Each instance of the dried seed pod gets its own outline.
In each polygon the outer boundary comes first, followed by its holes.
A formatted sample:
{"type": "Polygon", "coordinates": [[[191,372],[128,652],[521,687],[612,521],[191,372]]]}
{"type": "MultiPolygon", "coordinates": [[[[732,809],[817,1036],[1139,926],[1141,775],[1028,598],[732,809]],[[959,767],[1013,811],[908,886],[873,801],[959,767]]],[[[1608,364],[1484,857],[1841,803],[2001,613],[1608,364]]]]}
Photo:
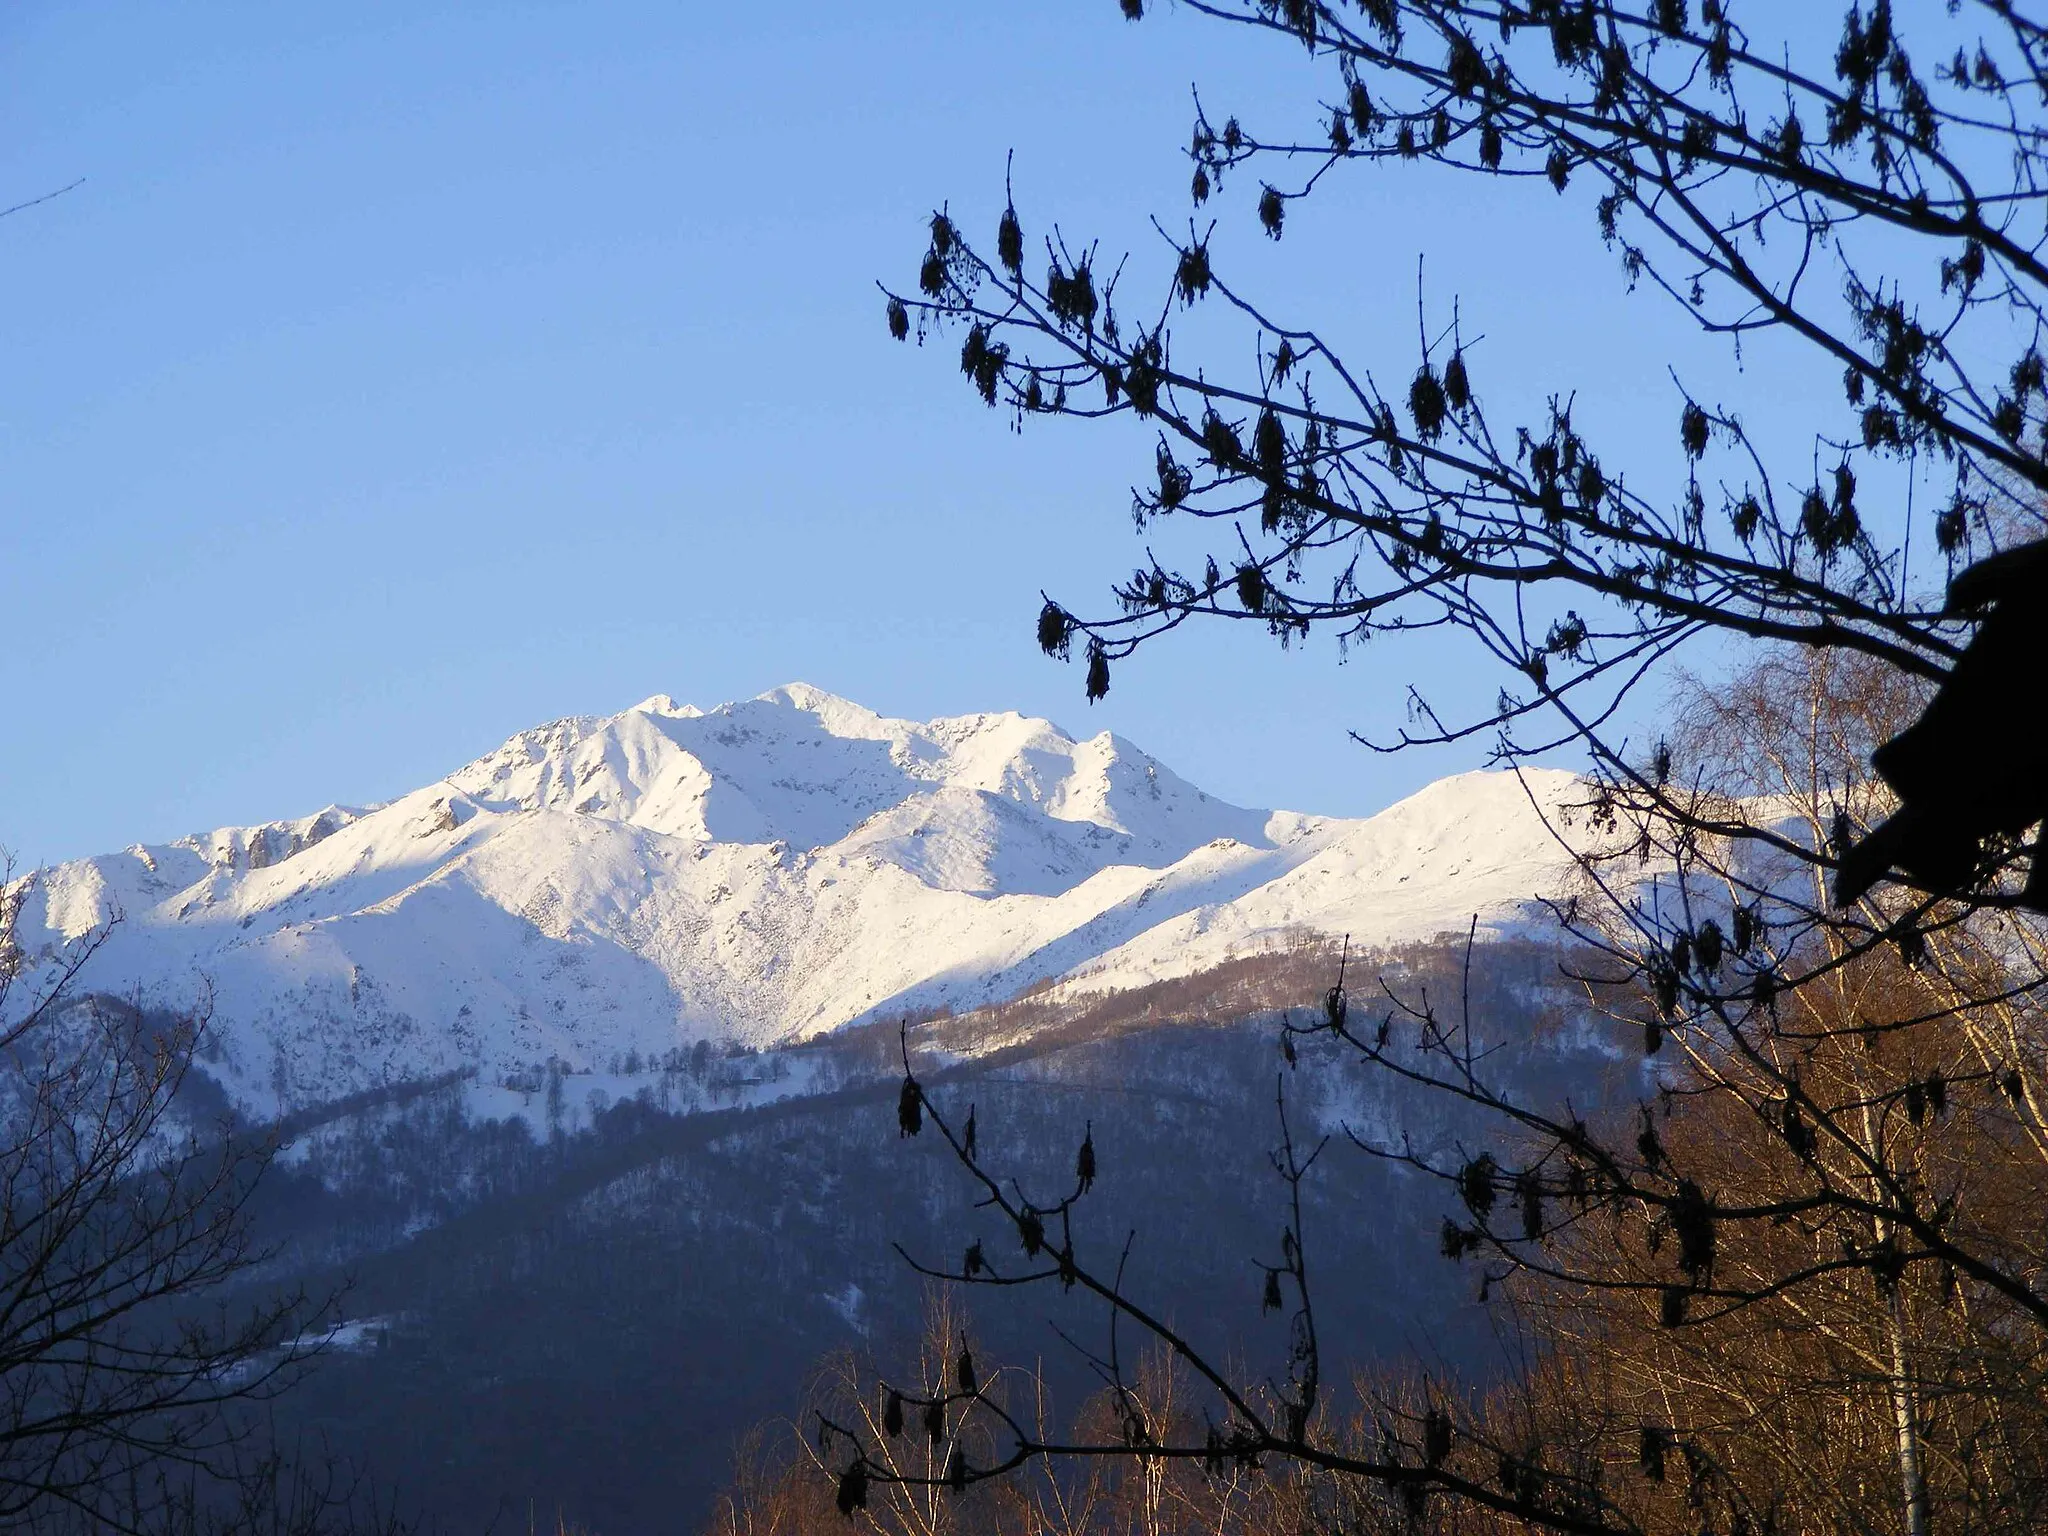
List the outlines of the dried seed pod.
{"type": "Polygon", "coordinates": [[[1484,1222],[1495,1204],[1497,1165],[1490,1153],[1481,1153],[1478,1157],[1466,1163],[1460,1173],[1458,1180],[1460,1195],[1464,1203],[1476,1218],[1484,1222]]]}
{"type": "Polygon", "coordinates": [[[1001,264],[1015,276],[1020,275],[1023,256],[1023,237],[1020,223],[1014,205],[1006,207],[999,224],[997,243],[998,256],[1001,264]]]}
{"type": "Polygon", "coordinates": [[[1156,471],[1158,483],[1157,501],[1161,510],[1170,511],[1179,506],[1192,489],[1192,473],[1178,464],[1167,445],[1162,441],[1156,451],[1156,471]]]}
{"type": "Polygon", "coordinates": [[[1275,1311],[1281,1309],[1284,1304],[1278,1270],[1268,1269],[1266,1273],[1262,1301],[1262,1311],[1275,1311]]]}
{"type": "Polygon", "coordinates": [[[1447,403],[1443,386],[1426,362],[1410,385],[1409,406],[1419,433],[1425,441],[1433,441],[1442,434],[1447,417],[1447,403]]]}
{"type": "Polygon", "coordinates": [[[1737,537],[1745,542],[1753,538],[1760,524],[1762,513],[1761,505],[1753,494],[1746,494],[1731,511],[1731,525],[1737,537]]]}
{"type": "Polygon", "coordinates": [[[1826,501],[1819,488],[1815,486],[1808,489],[1802,497],[1800,525],[1802,533],[1823,554],[1833,548],[1832,537],[1833,518],[1826,501]]]}
{"type": "Polygon", "coordinates": [[[1462,32],[1453,32],[1445,69],[1453,90],[1461,97],[1469,97],[1478,91],[1486,81],[1486,72],[1483,59],[1473,41],[1462,32]]]}
{"type": "Polygon", "coordinates": [[[976,1370],[970,1350],[964,1344],[957,1364],[957,1378],[961,1392],[970,1397],[977,1396],[979,1391],[976,1370]]]}
{"type": "Polygon", "coordinates": [[[1448,1458],[1452,1443],[1452,1424],[1448,1415],[1436,1408],[1431,1408],[1424,1415],[1422,1430],[1422,1452],[1424,1465],[1432,1469],[1441,1465],[1448,1458]]]}
{"type": "Polygon", "coordinates": [[[1800,160],[1804,143],[1804,133],[1803,124],[1795,112],[1790,112],[1776,131],[1776,150],[1779,156],[1789,164],[1797,164],[1800,160]]]}
{"type": "Polygon", "coordinates": [[[1098,643],[1091,643],[1089,654],[1085,693],[1089,702],[1094,702],[1105,696],[1109,689],[1109,672],[1106,654],[1098,643]]]}
{"type": "Polygon", "coordinates": [[[891,1390],[888,1395],[883,1417],[883,1424],[886,1434],[891,1438],[901,1437],[904,1426],[904,1403],[900,1392],[891,1390]]]}
{"type": "Polygon", "coordinates": [[[1234,428],[1212,409],[1205,414],[1202,429],[1202,438],[1204,449],[1211,461],[1220,469],[1227,471],[1233,469],[1243,457],[1242,447],[1234,428]]]}
{"type": "Polygon", "coordinates": [[[1673,1227],[1679,1246],[1677,1266],[1696,1284],[1711,1274],[1715,1253],[1715,1225],[1711,1206],[1697,1185],[1690,1179],[1680,1180],[1675,1198],[1669,1208],[1673,1227]]]}
{"type": "Polygon", "coordinates": [[[1710,975],[1717,973],[1721,965],[1725,942],[1723,932],[1717,920],[1710,918],[1703,922],[1694,936],[1693,947],[1693,957],[1700,973],[1710,975]]]}
{"type": "Polygon", "coordinates": [[[1640,1127],[1636,1145],[1639,1154],[1645,1166],[1654,1169],[1662,1163],[1663,1151],[1648,1105],[1644,1105],[1640,1107],[1640,1127]]]}
{"type": "Polygon", "coordinates": [[[993,404],[997,386],[1009,356],[1007,345],[993,342],[985,325],[972,326],[962,346],[960,361],[961,371],[969,376],[986,403],[993,404]]]}
{"type": "Polygon", "coordinates": [[[1350,84],[1347,103],[1354,130],[1361,137],[1369,136],[1373,131],[1377,118],[1368,90],[1363,81],[1354,79],[1350,84]]]}
{"type": "Polygon", "coordinates": [[[922,1128],[922,1099],[921,1090],[913,1077],[905,1076],[899,1098],[899,1136],[914,1136],[920,1133],[922,1128]]]}
{"type": "Polygon", "coordinates": [[[1607,485],[1603,472],[1595,460],[1589,457],[1582,461],[1578,474],[1577,489],[1581,507],[1590,512],[1596,512],[1606,493],[1607,485]]]}
{"type": "Polygon", "coordinates": [[[1660,1427],[1646,1425],[1640,1429],[1638,1455],[1639,1465],[1645,1477],[1654,1482],[1664,1482],[1666,1475],[1665,1460],[1670,1438],[1668,1431],[1660,1427]]]}
{"type": "Polygon", "coordinates": [[[1263,409],[1254,430],[1253,443],[1254,454],[1262,473],[1275,480],[1284,474],[1287,445],[1285,432],[1273,410],[1269,406],[1263,409]]]}
{"type": "Polygon", "coordinates": [[[1521,1214],[1524,1239],[1533,1242],[1539,1240],[1543,1233],[1543,1193],[1540,1177],[1531,1169],[1517,1178],[1517,1199],[1521,1214]]]}
{"type": "Polygon", "coordinates": [[[909,327],[908,311],[900,299],[891,296],[887,305],[887,322],[891,338],[901,341],[907,338],[909,327]]]}
{"type": "Polygon", "coordinates": [[[1469,378],[1461,350],[1456,350],[1446,366],[1443,383],[1446,400],[1453,410],[1463,412],[1471,405],[1469,378]]]}
{"type": "Polygon", "coordinates": [[[842,1474],[838,1482],[836,1497],[837,1508],[841,1515],[850,1519],[856,1511],[866,1508],[868,1486],[868,1474],[862,1461],[857,1458],[842,1474]]]}
{"type": "Polygon", "coordinates": [[[1788,1145],[1796,1155],[1805,1158],[1812,1152],[1814,1145],[1814,1133],[1804,1122],[1796,1103],[1788,1097],[1783,1106],[1781,1118],[1781,1126],[1788,1145]]]}
{"type": "Polygon", "coordinates": [[[1158,407],[1163,365],[1163,348],[1157,336],[1146,336],[1134,347],[1130,355],[1128,372],[1122,380],[1122,386],[1134,410],[1141,416],[1152,416],[1158,407]]]}
{"type": "Polygon", "coordinates": [[[1697,403],[1688,400],[1683,409],[1681,419],[1681,444],[1688,458],[1696,461],[1703,457],[1708,445],[1709,423],[1706,413],[1697,403]]]}
{"type": "Polygon", "coordinates": [[[1280,238],[1285,215],[1285,207],[1283,195],[1269,184],[1264,187],[1258,206],[1258,217],[1268,237],[1276,240],[1280,238]]]}
{"type": "Polygon", "coordinates": [[[1490,118],[1481,124],[1478,154],[1481,165],[1488,170],[1498,169],[1503,159],[1503,140],[1499,127],[1490,118]]]}
{"type": "MultiPolygon", "coordinates": [[[[1863,445],[1868,449],[1886,448],[1897,449],[1902,446],[1899,414],[1884,404],[1873,404],[1864,411],[1861,424],[1863,445]]],[[[1940,542],[1941,528],[1937,521],[1937,542],[1940,542]]]]}
{"type": "Polygon", "coordinates": [[[1269,591],[1264,573],[1256,564],[1248,563],[1239,567],[1235,574],[1235,582],[1239,603],[1250,613],[1263,613],[1266,607],[1269,591]]]}
{"type": "Polygon", "coordinates": [[[1037,628],[1038,643],[1046,654],[1064,660],[1068,655],[1072,623],[1068,614],[1049,599],[1040,610],[1037,628]]]}
{"type": "Polygon", "coordinates": [[[1084,1138],[1077,1152],[1076,1169],[1077,1186],[1080,1192],[1085,1193],[1091,1188],[1096,1176],[1096,1154],[1092,1139],[1092,1122],[1084,1129],[1084,1138]]]}
{"type": "Polygon", "coordinates": [[[1093,284],[1091,267],[1085,259],[1068,275],[1056,260],[1049,269],[1046,287],[1048,306],[1061,323],[1092,332],[1099,305],[1099,299],[1093,284]]]}
{"type": "Polygon", "coordinates": [[[1676,1011],[1678,999],[1678,978],[1676,972],[1666,964],[1654,967],[1651,974],[1652,992],[1660,1014],[1668,1018],[1676,1011]]]}

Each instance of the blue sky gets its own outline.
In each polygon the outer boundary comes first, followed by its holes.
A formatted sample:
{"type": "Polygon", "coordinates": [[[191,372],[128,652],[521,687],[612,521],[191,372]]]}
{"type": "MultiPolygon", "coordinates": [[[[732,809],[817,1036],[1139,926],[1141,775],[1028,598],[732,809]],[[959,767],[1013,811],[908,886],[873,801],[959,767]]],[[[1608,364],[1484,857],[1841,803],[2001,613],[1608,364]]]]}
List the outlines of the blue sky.
{"type": "MultiPolygon", "coordinates": [[[[1150,462],[1145,436],[1048,422],[1019,434],[970,394],[944,342],[922,353],[887,341],[874,279],[911,283],[933,205],[992,228],[1011,148],[1021,210],[1159,259],[1146,215],[1185,220],[1190,83],[1226,108],[1276,121],[1316,82],[1297,50],[1259,48],[1167,6],[1129,27],[1111,0],[995,4],[155,5],[16,3],[0,17],[0,205],[83,184],[0,224],[0,688],[0,842],[31,863],[401,793],[549,717],[612,711],[659,691],[706,707],[798,678],[908,717],[1009,707],[1131,737],[1210,790],[1245,803],[1364,814],[1482,751],[1375,759],[1344,736],[1398,725],[1407,680],[1492,697],[1495,677],[1464,678],[1465,654],[1413,643],[1341,665],[1328,642],[1285,653],[1245,627],[1188,634],[1122,667],[1100,706],[1030,642],[1041,587],[1085,611],[1137,560],[1127,488],[1150,462]]],[[[1497,404],[1576,384],[1585,418],[1668,444],[1678,409],[1666,362],[1727,375],[1652,297],[1628,298],[1579,201],[1404,169],[1354,176],[1265,242],[1242,189],[1222,205],[1218,255],[1237,276],[1340,329],[1365,361],[1412,369],[1417,258],[1426,257],[1432,301],[1461,300],[1480,390],[1497,404]]]]}

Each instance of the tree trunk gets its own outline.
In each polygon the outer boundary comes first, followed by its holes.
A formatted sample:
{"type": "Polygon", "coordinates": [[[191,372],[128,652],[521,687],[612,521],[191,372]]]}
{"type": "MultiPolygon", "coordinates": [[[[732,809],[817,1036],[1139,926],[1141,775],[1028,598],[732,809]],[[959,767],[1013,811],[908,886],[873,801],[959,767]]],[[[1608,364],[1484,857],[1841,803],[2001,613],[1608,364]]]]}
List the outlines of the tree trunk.
{"type": "Polygon", "coordinates": [[[1891,1339],[1893,1361],[1891,1379],[1897,1449],[1903,1493],[1906,1536],[1929,1536],[1930,1518],[1928,1494],[1921,1459],[1916,1406],[1909,1375],[1903,1297],[1895,1287],[1888,1310],[1888,1329],[1891,1339]]]}

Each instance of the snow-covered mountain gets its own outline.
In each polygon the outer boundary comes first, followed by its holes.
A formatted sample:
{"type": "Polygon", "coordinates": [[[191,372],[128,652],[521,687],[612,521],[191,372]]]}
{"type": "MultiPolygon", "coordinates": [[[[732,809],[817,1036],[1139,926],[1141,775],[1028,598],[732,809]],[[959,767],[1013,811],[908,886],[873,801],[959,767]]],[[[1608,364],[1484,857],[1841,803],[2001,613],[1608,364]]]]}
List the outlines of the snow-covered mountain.
{"type": "Polygon", "coordinates": [[[1459,775],[1362,821],[1243,809],[1212,798],[1109,732],[1078,741],[1048,722],[1007,712],[907,723],[800,684],[705,713],[658,696],[612,717],[566,719],[521,734],[442,780],[375,809],[332,808],[299,821],[225,830],[62,865],[36,876],[16,938],[40,960],[118,914],[121,920],[84,982],[173,1007],[210,999],[219,1057],[208,1065],[239,1100],[262,1111],[466,1068],[488,1082],[553,1059],[584,1068],[632,1051],[649,1058],[704,1038],[771,1045],[908,1008],[998,1001],[1042,982],[1108,989],[1201,970],[1233,954],[1339,932],[1366,946],[1519,921],[1530,898],[1558,883],[1564,861],[1529,799],[1556,804],[1575,782],[1565,773],[1459,775]]]}

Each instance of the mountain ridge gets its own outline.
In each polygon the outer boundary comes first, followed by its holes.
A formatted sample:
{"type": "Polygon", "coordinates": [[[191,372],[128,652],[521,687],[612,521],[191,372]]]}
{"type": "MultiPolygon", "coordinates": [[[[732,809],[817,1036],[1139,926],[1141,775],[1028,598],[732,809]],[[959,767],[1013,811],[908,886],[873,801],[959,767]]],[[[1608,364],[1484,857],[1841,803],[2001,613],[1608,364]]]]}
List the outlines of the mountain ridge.
{"type": "Polygon", "coordinates": [[[977,1006],[1048,984],[1107,990],[1195,972],[1232,955],[1342,932],[1367,945],[1430,938],[1475,916],[1492,931],[1520,926],[1569,866],[1540,816],[1578,782],[1559,770],[1455,775],[1363,820],[1248,809],[1215,799],[1112,732],[1076,739],[1048,721],[1007,712],[897,721],[800,682],[706,711],[658,694],[612,716],[572,716],[529,729],[432,783],[376,807],[330,806],[308,817],[211,832],[58,865],[31,878],[16,935],[33,961],[51,965],[64,945],[119,917],[86,983],[167,1007],[211,1006],[216,1046],[207,1068],[244,1108],[271,1114],[374,1087],[468,1070],[489,1082],[552,1060],[582,1069],[628,1050],[651,1058],[705,1039],[773,1046],[908,1008],[977,1006]]]}

